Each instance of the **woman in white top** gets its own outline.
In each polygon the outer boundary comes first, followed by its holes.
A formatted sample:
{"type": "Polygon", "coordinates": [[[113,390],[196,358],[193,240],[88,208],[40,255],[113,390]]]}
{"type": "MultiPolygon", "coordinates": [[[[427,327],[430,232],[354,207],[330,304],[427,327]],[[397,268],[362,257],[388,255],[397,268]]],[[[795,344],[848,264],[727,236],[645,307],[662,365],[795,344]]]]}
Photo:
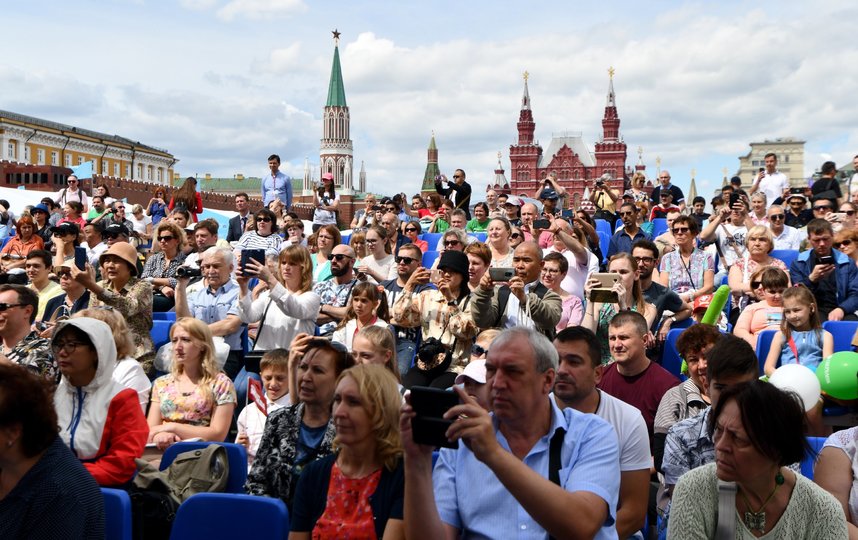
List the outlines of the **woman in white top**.
{"type": "Polygon", "coordinates": [[[268,350],[279,348],[289,348],[295,336],[300,333],[313,334],[320,306],[320,297],[312,291],[312,265],[309,252],[305,247],[292,245],[285,249],[279,256],[280,275],[276,276],[265,266],[253,261],[248,261],[245,274],[236,276],[240,287],[239,298],[239,316],[244,323],[249,324],[261,322],[253,349],[268,350]],[[248,289],[248,281],[253,277],[257,277],[268,284],[268,289],[264,291],[254,301],[248,289]]]}
{"type": "Polygon", "coordinates": [[[373,225],[366,231],[365,240],[367,255],[356,268],[357,272],[365,274],[370,277],[372,283],[379,283],[382,281],[396,277],[396,266],[394,262],[394,257],[390,250],[390,246],[387,240],[387,230],[377,225],[373,225]]]}
{"type": "Polygon", "coordinates": [[[128,219],[132,222],[133,228],[133,232],[137,233],[140,245],[146,245],[151,243],[153,227],[151,218],[145,214],[143,207],[139,203],[132,206],[130,218],[128,219]]]}
{"type": "Polygon", "coordinates": [[[313,223],[313,230],[314,232],[324,225],[337,224],[336,215],[339,204],[339,196],[336,194],[333,179],[332,173],[324,173],[322,176],[322,183],[314,193],[314,202],[316,207],[314,212],[313,223]]]}
{"type": "Polygon", "coordinates": [[[509,221],[504,218],[493,218],[489,224],[487,230],[487,241],[492,253],[492,261],[490,267],[495,268],[512,267],[512,263],[514,248],[510,245],[511,227],[509,221]]]}
{"type": "Polygon", "coordinates": [[[267,209],[262,209],[255,213],[255,220],[256,230],[244,233],[239,240],[236,246],[237,250],[252,249],[265,249],[267,253],[271,253],[276,254],[280,252],[282,239],[278,233],[278,228],[275,214],[267,209]]]}

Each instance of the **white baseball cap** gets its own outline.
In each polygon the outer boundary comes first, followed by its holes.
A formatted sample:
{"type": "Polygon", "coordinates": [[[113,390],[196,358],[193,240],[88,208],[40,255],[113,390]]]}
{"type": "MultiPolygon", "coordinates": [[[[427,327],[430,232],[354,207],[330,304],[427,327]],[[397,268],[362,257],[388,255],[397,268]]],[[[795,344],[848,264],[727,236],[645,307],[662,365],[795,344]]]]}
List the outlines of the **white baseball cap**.
{"type": "Polygon", "coordinates": [[[480,384],[486,384],[486,373],[485,360],[475,360],[467,364],[463,372],[456,377],[455,384],[462,384],[466,377],[480,384]]]}

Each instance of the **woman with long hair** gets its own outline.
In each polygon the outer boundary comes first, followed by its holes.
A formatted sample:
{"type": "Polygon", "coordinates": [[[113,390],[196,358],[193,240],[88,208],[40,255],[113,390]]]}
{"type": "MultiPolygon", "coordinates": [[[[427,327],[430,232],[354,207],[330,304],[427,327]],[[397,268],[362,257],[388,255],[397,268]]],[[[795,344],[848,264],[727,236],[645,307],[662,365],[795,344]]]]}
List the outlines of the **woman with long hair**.
{"type": "Polygon", "coordinates": [[[313,219],[313,232],[325,225],[337,225],[337,213],[340,201],[339,197],[336,193],[332,173],[323,173],[321,183],[313,193],[314,197],[315,209],[313,219]]]}
{"type": "Polygon", "coordinates": [[[153,227],[157,227],[162,219],[166,218],[167,212],[166,193],[164,189],[160,187],[156,188],[154,196],[150,200],[146,208],[146,215],[150,217],[153,227]]]}
{"type": "Polygon", "coordinates": [[[362,230],[360,231],[354,231],[349,238],[349,245],[355,252],[356,260],[360,260],[367,256],[366,239],[366,232],[362,230]]]}
{"type": "Polygon", "coordinates": [[[373,283],[378,283],[396,276],[396,267],[388,239],[388,234],[386,229],[378,225],[373,225],[365,232],[366,252],[366,256],[360,260],[360,263],[355,265],[355,271],[369,276],[373,283]]]}
{"type": "Polygon", "coordinates": [[[389,327],[372,325],[363,327],[356,333],[352,342],[352,353],[357,364],[374,364],[383,366],[394,374],[398,383],[401,379],[397,362],[396,345],[396,339],[389,327]]]}
{"type": "Polygon", "coordinates": [[[328,257],[332,252],[333,248],[343,242],[341,234],[336,225],[324,225],[315,230],[316,240],[316,252],[312,258],[313,266],[313,279],[316,283],[330,279],[332,276],[328,257]]]}
{"type": "Polygon", "coordinates": [[[76,201],[68,201],[63,207],[63,211],[64,217],[58,221],[58,225],[66,222],[70,222],[75,224],[82,230],[86,223],[86,221],[83,215],[84,209],[82,204],[76,201]]]}
{"type": "MultiPolygon", "coordinates": [[[[647,326],[651,328],[657,314],[655,306],[645,301],[639,279],[639,270],[636,260],[628,253],[618,253],[611,258],[608,263],[608,272],[619,274],[620,278],[613,286],[611,290],[617,295],[618,303],[589,301],[587,305],[581,325],[596,333],[601,345],[602,359],[602,365],[611,362],[611,356],[608,341],[608,328],[611,320],[619,311],[630,310],[639,313],[644,316],[647,322],[647,326]]],[[[591,290],[600,286],[599,280],[591,278],[584,285],[585,298],[589,298],[591,290]]]]}
{"type": "Polygon", "coordinates": [[[241,321],[247,324],[260,323],[253,349],[268,350],[279,348],[288,349],[296,336],[302,333],[312,334],[315,330],[315,321],[319,311],[320,297],[311,290],[313,285],[311,255],[305,247],[292,245],[279,254],[277,273],[273,273],[266,265],[261,265],[252,260],[248,261],[244,273],[236,276],[240,288],[238,305],[241,321]],[[254,276],[267,285],[267,289],[261,292],[257,298],[253,299],[248,290],[248,282],[254,276]]]}
{"type": "Polygon", "coordinates": [[[149,255],[140,278],[151,283],[153,291],[153,311],[160,312],[167,312],[175,306],[175,290],[177,283],[175,276],[179,267],[183,265],[187,255],[182,249],[186,241],[185,231],[176,224],[169,220],[164,220],[156,228],[154,238],[161,250],[149,255]]]}
{"type": "Polygon", "coordinates": [[[336,452],[307,466],[298,483],[290,527],[290,540],[353,538],[383,538],[389,540],[405,538],[403,519],[404,487],[403,453],[399,429],[399,412],[402,402],[394,376],[384,367],[373,365],[358,365],[343,372],[338,379],[334,397],[333,418],[336,428],[334,443],[336,452]]]}
{"type": "Polygon", "coordinates": [[[178,207],[184,207],[190,214],[194,223],[198,221],[198,216],[203,210],[203,205],[200,193],[196,190],[197,184],[197,180],[193,177],[187,177],[181,187],[174,190],[168,206],[170,211],[178,207]]]}
{"type": "Polygon", "coordinates": [[[172,363],[170,373],[156,379],[153,385],[148,421],[150,428],[149,441],[162,450],[174,443],[189,438],[200,438],[207,441],[224,441],[228,433],[237,399],[233,382],[217,367],[215,349],[211,332],[205,322],[189,317],[182,317],[175,322],[170,331],[172,347],[172,363]]]}

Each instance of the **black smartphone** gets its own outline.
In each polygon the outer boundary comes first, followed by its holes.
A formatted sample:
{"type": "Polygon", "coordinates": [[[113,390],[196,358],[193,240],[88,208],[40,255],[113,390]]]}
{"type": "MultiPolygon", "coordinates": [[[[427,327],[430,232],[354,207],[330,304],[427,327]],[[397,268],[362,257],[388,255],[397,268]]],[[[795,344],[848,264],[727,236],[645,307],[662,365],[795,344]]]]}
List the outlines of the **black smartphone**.
{"type": "Polygon", "coordinates": [[[442,417],[448,410],[460,403],[459,397],[455,392],[441,389],[428,387],[415,386],[410,389],[410,403],[416,415],[411,421],[413,437],[415,442],[436,447],[458,448],[458,441],[449,441],[446,437],[446,432],[453,421],[442,417]]]}
{"type": "Polygon", "coordinates": [[[257,262],[262,265],[266,264],[265,263],[265,249],[246,249],[241,251],[241,258],[240,269],[243,275],[244,274],[246,265],[249,260],[253,260],[257,262]]]}
{"type": "Polygon", "coordinates": [[[734,192],[730,194],[729,203],[730,208],[732,209],[733,205],[741,201],[741,195],[738,193],[734,192]]]}
{"type": "Polygon", "coordinates": [[[831,254],[827,256],[819,256],[817,259],[818,264],[825,265],[834,264],[834,258],[831,254]]]}
{"type": "Polygon", "coordinates": [[[574,218],[575,216],[575,212],[572,208],[567,210],[563,210],[561,213],[561,217],[566,218],[574,218]]]}
{"type": "Polygon", "coordinates": [[[80,270],[85,270],[87,259],[87,248],[79,246],[75,246],[74,250],[75,266],[80,270]]]}
{"type": "Polygon", "coordinates": [[[537,219],[532,222],[532,225],[533,229],[539,229],[544,230],[549,228],[551,224],[549,220],[545,219],[537,219]]]}

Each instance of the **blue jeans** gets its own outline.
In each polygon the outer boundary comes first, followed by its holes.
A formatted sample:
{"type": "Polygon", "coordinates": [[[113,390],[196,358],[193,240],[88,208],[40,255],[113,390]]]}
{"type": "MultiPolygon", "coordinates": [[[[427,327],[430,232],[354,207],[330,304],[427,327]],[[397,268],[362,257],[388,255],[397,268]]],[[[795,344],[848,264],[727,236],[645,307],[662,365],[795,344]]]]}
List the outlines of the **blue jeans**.
{"type": "Polygon", "coordinates": [[[416,350],[416,344],[413,340],[397,339],[396,351],[398,366],[401,376],[404,376],[407,371],[411,368],[416,350]]]}

